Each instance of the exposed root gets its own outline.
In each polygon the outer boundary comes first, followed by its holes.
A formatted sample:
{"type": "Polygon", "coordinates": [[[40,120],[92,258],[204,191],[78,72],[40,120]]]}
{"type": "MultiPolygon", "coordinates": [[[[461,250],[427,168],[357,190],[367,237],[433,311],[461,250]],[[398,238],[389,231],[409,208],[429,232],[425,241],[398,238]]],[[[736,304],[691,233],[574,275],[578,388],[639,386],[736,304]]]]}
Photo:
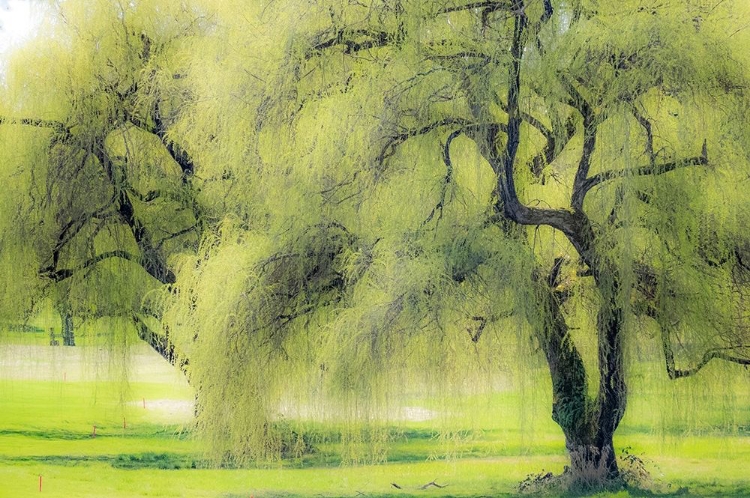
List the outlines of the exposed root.
{"type": "MultiPolygon", "coordinates": [[[[520,494],[544,496],[574,495],[585,495],[593,492],[606,491],[614,492],[626,489],[648,494],[659,494],[667,492],[675,492],[669,485],[657,482],[646,468],[646,463],[639,457],[630,453],[627,447],[621,453],[618,459],[619,475],[611,478],[602,477],[599,472],[595,475],[576,475],[567,465],[561,475],[543,471],[537,474],[529,474],[524,480],[520,482],[517,489],[520,494]]],[[[688,492],[687,489],[681,488],[680,491],[688,492]]]]}

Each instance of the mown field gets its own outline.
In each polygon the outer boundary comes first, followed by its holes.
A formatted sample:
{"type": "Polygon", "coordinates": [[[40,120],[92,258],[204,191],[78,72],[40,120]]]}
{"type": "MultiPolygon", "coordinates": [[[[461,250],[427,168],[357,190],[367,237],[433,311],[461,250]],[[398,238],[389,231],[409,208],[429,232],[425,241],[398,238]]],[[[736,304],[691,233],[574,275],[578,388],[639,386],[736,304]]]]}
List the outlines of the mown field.
{"type": "MultiPolygon", "coordinates": [[[[441,400],[415,397],[407,400],[393,423],[393,435],[383,443],[388,447],[387,462],[377,465],[342,465],[340,444],[325,425],[309,422],[313,450],[302,457],[249,469],[208,469],[202,446],[191,430],[193,392],[178,372],[143,345],[135,344],[127,355],[110,354],[105,346],[86,345],[73,348],[47,346],[43,334],[6,334],[0,348],[0,496],[101,497],[191,497],[484,496],[516,496],[519,483],[531,474],[560,473],[566,463],[562,435],[549,417],[549,391],[543,371],[496,393],[441,400]],[[436,428],[447,424],[456,429],[447,436],[438,434],[436,428]]],[[[714,370],[711,382],[677,385],[654,381],[659,378],[658,365],[646,365],[635,372],[629,411],[615,442],[626,458],[629,454],[642,459],[651,476],[642,490],[633,489],[599,496],[642,496],[654,492],[671,496],[750,496],[750,378],[742,369],[714,370]]]]}

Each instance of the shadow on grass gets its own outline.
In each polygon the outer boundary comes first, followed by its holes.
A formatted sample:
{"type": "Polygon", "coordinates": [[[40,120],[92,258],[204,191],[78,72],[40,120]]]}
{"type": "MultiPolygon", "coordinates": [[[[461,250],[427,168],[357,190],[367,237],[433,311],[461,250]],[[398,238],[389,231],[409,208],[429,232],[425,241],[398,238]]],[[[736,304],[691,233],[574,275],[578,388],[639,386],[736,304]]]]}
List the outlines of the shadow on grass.
{"type": "MultiPolygon", "coordinates": [[[[468,495],[464,493],[450,494],[439,494],[440,498],[497,498],[528,497],[528,496],[549,498],[553,497],[566,498],[593,498],[610,497],[614,498],[633,497],[657,497],[706,498],[711,497],[718,498],[750,496],[750,489],[745,488],[730,490],[725,489],[720,491],[709,492],[701,491],[694,493],[685,488],[659,493],[633,488],[627,488],[617,492],[603,492],[575,493],[569,492],[540,494],[534,495],[510,493],[499,493],[468,495]]],[[[317,494],[318,498],[395,498],[431,496],[423,491],[402,491],[404,492],[372,493],[357,492],[346,494],[317,494]]],[[[291,494],[283,492],[271,492],[263,491],[262,496],[266,498],[309,498],[309,495],[291,494]]],[[[248,494],[231,494],[221,495],[221,498],[247,498],[248,494]]]]}
{"type": "MultiPolygon", "coordinates": [[[[135,429],[123,429],[119,427],[97,426],[96,438],[144,438],[155,439],[183,440],[191,438],[191,433],[177,426],[167,427],[160,425],[140,425],[135,429]]],[[[0,429],[0,437],[7,436],[18,436],[46,440],[59,440],[72,441],[93,439],[93,426],[91,431],[76,431],[61,429],[0,429]]]]}
{"type": "Polygon", "coordinates": [[[100,455],[50,455],[36,456],[0,457],[0,465],[39,464],[61,466],[65,467],[72,466],[83,466],[95,463],[103,463],[108,464],[117,469],[133,470],[148,469],[169,470],[209,468],[209,463],[190,454],[170,453],[157,453],[147,452],[138,454],[100,455]]]}

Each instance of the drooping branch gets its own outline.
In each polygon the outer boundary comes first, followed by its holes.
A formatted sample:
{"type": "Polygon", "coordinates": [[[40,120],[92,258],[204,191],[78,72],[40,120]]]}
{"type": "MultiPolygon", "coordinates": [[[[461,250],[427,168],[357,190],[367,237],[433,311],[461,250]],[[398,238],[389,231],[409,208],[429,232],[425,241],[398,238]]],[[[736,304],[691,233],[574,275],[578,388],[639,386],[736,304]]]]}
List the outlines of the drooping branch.
{"type": "Polygon", "coordinates": [[[131,316],[138,333],[138,337],[145,342],[171,364],[179,367],[185,375],[188,381],[190,380],[187,374],[188,359],[176,351],[174,343],[170,340],[168,332],[165,334],[160,334],[154,331],[137,313],[133,313],[131,316]]]}
{"type": "Polygon", "coordinates": [[[432,131],[445,126],[468,126],[472,123],[467,119],[455,117],[448,117],[421,127],[408,130],[391,136],[387,138],[386,142],[377,157],[375,162],[381,166],[385,160],[393,155],[398,147],[400,145],[409,139],[429,133],[432,131]]]}
{"type": "Polygon", "coordinates": [[[441,191],[439,201],[435,207],[433,207],[427,218],[422,222],[421,226],[424,226],[432,220],[435,215],[435,213],[439,211],[438,220],[442,219],[443,210],[448,187],[452,181],[453,175],[453,167],[450,155],[450,147],[454,139],[455,139],[463,133],[463,130],[456,130],[450,134],[443,148],[443,161],[446,167],[446,172],[441,187],[441,191]]]}

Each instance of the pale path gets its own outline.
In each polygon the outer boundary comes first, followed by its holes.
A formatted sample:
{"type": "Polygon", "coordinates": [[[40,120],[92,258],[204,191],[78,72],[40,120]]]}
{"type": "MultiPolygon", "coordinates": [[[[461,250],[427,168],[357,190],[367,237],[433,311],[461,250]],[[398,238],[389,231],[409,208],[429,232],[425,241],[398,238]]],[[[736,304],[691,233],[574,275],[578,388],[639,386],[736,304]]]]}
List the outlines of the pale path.
{"type": "MultiPolygon", "coordinates": [[[[93,382],[122,381],[130,384],[145,383],[154,383],[174,386],[175,390],[183,391],[188,385],[183,373],[168,363],[147,345],[138,343],[130,346],[128,351],[115,351],[105,347],[87,346],[66,347],[60,346],[0,344],[0,383],[19,380],[32,380],[52,382],[93,382]]],[[[145,402],[146,408],[162,419],[183,422],[192,418],[194,411],[194,404],[193,400],[177,399],[142,399],[127,404],[140,406],[145,402]]]]}

